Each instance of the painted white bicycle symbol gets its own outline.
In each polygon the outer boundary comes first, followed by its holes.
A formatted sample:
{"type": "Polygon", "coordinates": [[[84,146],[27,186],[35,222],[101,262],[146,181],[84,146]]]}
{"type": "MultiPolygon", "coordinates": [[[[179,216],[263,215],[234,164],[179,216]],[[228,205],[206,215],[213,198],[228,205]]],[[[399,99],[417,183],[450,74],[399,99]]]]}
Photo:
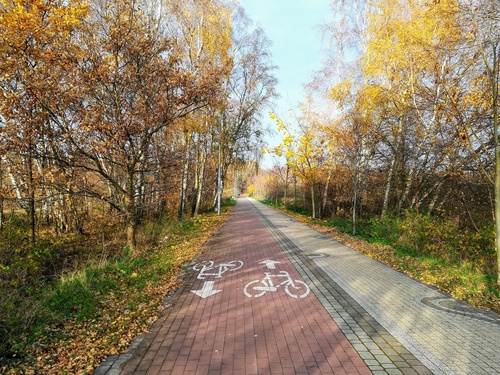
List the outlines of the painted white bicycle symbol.
{"type": "Polygon", "coordinates": [[[258,298],[268,292],[272,292],[277,291],[279,287],[283,285],[285,291],[290,297],[297,298],[304,298],[310,293],[310,289],[305,282],[298,280],[293,280],[287,271],[281,271],[277,274],[272,274],[268,272],[265,272],[265,277],[261,280],[254,280],[245,285],[244,290],[244,294],[248,297],[253,297],[258,298]],[[285,280],[275,285],[274,280],[278,278],[282,278],[285,280]]]}
{"type": "Polygon", "coordinates": [[[239,269],[243,266],[243,262],[238,260],[234,260],[229,262],[216,265],[213,261],[205,261],[198,263],[193,266],[193,270],[200,271],[197,277],[199,279],[205,279],[206,276],[215,276],[215,278],[221,278],[223,274],[229,271],[235,271],[239,269]],[[215,270],[215,272],[211,271],[215,270]]]}

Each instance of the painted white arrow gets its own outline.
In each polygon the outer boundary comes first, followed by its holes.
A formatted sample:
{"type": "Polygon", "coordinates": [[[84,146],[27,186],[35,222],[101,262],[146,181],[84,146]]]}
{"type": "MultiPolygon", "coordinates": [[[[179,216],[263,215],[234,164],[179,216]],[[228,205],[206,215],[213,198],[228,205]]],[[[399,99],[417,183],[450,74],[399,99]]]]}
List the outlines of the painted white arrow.
{"type": "Polygon", "coordinates": [[[202,298],[206,298],[211,296],[220,292],[222,292],[222,290],[215,290],[213,289],[214,283],[214,281],[206,281],[203,286],[202,289],[198,290],[194,290],[190,291],[202,298]]]}
{"type": "Polygon", "coordinates": [[[266,260],[258,263],[259,264],[263,264],[269,269],[276,269],[275,263],[276,264],[280,263],[282,262],[271,260],[266,260]]]}

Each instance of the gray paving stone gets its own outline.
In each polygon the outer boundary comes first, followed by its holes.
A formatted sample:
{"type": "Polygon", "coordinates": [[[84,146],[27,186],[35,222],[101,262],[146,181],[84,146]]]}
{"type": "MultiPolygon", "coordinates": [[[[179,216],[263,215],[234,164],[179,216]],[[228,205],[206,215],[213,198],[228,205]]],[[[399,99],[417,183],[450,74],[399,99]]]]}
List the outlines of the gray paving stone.
{"type": "MultiPolygon", "coordinates": [[[[367,360],[374,360],[375,358],[370,352],[360,351],[358,351],[359,354],[362,359],[366,361],[367,360]]],[[[377,363],[378,365],[378,362],[377,363]]]]}
{"type": "Polygon", "coordinates": [[[388,357],[384,355],[374,355],[376,360],[380,363],[385,367],[385,364],[392,364],[392,362],[389,357],[388,357]]]}
{"type": "Polygon", "coordinates": [[[392,375],[401,375],[404,373],[401,370],[397,369],[387,369],[387,374],[392,375]]]}
{"type": "Polygon", "coordinates": [[[389,369],[397,369],[397,367],[394,363],[390,362],[392,363],[383,363],[383,365],[384,369],[388,370],[389,369]]]}
{"type": "Polygon", "coordinates": [[[361,343],[352,343],[352,342],[350,343],[354,345],[352,346],[359,352],[368,352],[368,348],[364,345],[361,343]]]}

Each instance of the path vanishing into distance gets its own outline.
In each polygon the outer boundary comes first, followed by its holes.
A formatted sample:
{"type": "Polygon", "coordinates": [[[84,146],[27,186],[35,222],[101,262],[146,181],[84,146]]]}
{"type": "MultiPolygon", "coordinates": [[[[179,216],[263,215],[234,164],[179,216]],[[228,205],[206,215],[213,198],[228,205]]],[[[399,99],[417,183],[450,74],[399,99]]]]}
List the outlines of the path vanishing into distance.
{"type": "Polygon", "coordinates": [[[149,332],[137,338],[127,353],[110,357],[95,370],[94,375],[165,374],[479,374],[500,374],[500,316],[489,311],[473,308],[357,252],[273,209],[249,198],[240,198],[224,226],[206,245],[202,255],[187,267],[182,287],[170,297],[165,310],[149,332]]]}

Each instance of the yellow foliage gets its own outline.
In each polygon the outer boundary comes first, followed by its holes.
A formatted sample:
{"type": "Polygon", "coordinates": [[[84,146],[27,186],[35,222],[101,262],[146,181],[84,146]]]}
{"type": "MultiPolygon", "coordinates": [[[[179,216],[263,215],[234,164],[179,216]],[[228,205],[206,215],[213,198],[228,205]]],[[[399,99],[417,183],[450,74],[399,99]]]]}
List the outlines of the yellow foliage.
{"type": "Polygon", "coordinates": [[[429,2],[425,0],[406,1],[402,0],[380,0],[374,3],[374,10],[368,16],[367,36],[369,40],[366,53],[363,60],[363,66],[365,74],[370,77],[383,76],[390,82],[401,83],[410,79],[417,79],[413,73],[426,69],[432,69],[433,65],[438,57],[439,49],[455,43],[459,39],[460,29],[455,14],[458,6],[456,0],[444,0],[437,2],[429,2]]]}
{"type": "Polygon", "coordinates": [[[321,170],[330,158],[328,156],[332,149],[325,142],[325,132],[318,119],[308,114],[305,108],[296,125],[287,124],[272,111],[269,116],[277,123],[277,129],[283,136],[281,143],[271,151],[274,155],[285,158],[287,164],[293,173],[307,181],[312,182],[318,179],[321,170]]]}
{"type": "Polygon", "coordinates": [[[254,185],[253,184],[249,186],[248,187],[248,193],[250,196],[254,196],[256,192],[256,189],[254,185]]]}
{"type": "Polygon", "coordinates": [[[332,100],[337,101],[341,103],[345,101],[349,95],[351,91],[352,84],[350,80],[343,80],[332,88],[330,92],[330,96],[332,100]]]}
{"type": "Polygon", "coordinates": [[[220,1],[206,0],[196,1],[174,0],[167,3],[170,8],[170,12],[175,15],[183,31],[184,42],[189,52],[191,62],[201,69],[215,64],[222,66],[228,65],[230,61],[229,51],[231,46],[232,18],[232,12],[229,6],[220,1]]]}

